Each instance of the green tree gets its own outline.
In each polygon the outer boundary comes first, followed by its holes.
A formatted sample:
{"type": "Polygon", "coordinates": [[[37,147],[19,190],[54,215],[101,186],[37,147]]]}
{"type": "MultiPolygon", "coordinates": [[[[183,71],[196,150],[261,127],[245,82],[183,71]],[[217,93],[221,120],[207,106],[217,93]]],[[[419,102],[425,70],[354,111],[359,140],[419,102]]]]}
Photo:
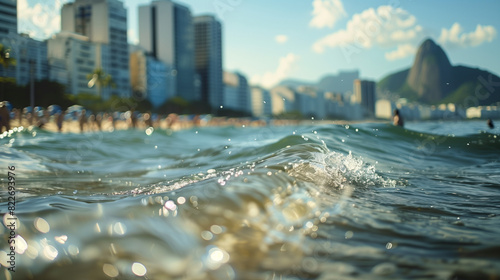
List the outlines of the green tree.
{"type": "Polygon", "coordinates": [[[2,44],[0,44],[0,65],[2,65],[4,73],[4,76],[6,76],[5,74],[7,70],[7,68],[11,65],[16,65],[16,60],[12,57],[11,56],[11,50],[2,44]]]}
{"type": "Polygon", "coordinates": [[[16,60],[12,57],[11,56],[11,50],[2,44],[0,44],[0,65],[2,66],[3,72],[3,76],[2,74],[3,79],[0,79],[0,81],[2,84],[2,89],[1,96],[2,100],[4,98],[5,90],[5,83],[9,82],[9,80],[6,76],[8,67],[11,65],[16,65],[16,60]]]}
{"type": "Polygon", "coordinates": [[[116,86],[111,75],[107,73],[101,68],[96,68],[93,72],[87,75],[87,79],[89,79],[88,86],[90,88],[92,88],[95,84],[97,87],[98,95],[101,99],[101,94],[102,88],[105,88],[109,86],[115,88],[116,86]]]}

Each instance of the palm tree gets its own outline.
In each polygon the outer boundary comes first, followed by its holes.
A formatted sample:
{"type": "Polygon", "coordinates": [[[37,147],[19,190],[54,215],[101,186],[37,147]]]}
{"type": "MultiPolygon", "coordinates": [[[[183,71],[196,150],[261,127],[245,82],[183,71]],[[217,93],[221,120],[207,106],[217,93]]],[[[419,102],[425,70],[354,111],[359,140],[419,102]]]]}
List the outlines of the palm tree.
{"type": "Polygon", "coordinates": [[[6,73],[7,69],[10,65],[16,65],[16,61],[15,59],[11,57],[10,52],[11,54],[11,50],[3,45],[4,44],[0,44],[0,66],[1,64],[4,72],[4,75],[2,76],[6,77],[6,73]]]}
{"type": "MultiPolygon", "coordinates": [[[[10,65],[16,65],[16,61],[15,59],[11,57],[11,50],[3,45],[4,44],[0,44],[0,65],[2,65],[3,73],[2,77],[6,78],[7,74],[7,70],[10,65]]],[[[5,97],[4,94],[5,88],[5,84],[3,84],[7,81],[1,81],[2,83],[2,87],[0,99],[1,97],[2,101],[5,97]]]]}
{"type": "Polygon", "coordinates": [[[101,99],[101,91],[103,87],[107,87],[110,86],[114,88],[116,86],[113,80],[111,75],[107,73],[101,68],[96,68],[93,72],[87,75],[87,79],[89,79],[88,86],[90,88],[91,88],[95,85],[97,86],[98,94],[98,95],[101,99]]]}

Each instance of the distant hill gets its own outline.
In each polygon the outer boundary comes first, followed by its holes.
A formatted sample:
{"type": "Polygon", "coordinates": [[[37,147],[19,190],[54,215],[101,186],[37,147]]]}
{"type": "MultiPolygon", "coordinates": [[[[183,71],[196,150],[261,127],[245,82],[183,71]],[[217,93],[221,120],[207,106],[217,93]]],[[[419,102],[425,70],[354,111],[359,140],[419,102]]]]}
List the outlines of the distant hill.
{"type": "Polygon", "coordinates": [[[500,94],[490,94],[481,82],[481,77],[486,81],[491,80],[496,81],[500,81],[499,77],[487,71],[476,68],[472,68],[465,66],[452,66],[444,50],[431,39],[427,39],[420,45],[411,68],[405,69],[389,75],[384,78],[377,83],[377,87],[381,90],[387,90],[411,101],[417,101],[426,104],[432,104],[449,103],[462,104],[466,106],[489,105],[500,101],[500,94]],[[471,99],[476,93],[476,88],[481,88],[480,94],[473,99],[471,99]]]}
{"type": "Polygon", "coordinates": [[[285,86],[293,88],[296,88],[300,86],[309,86],[316,87],[316,83],[312,82],[298,80],[292,79],[285,79],[287,80],[283,80],[278,84],[281,86],[285,86]]]}
{"type": "Polygon", "coordinates": [[[319,90],[330,92],[344,93],[353,90],[353,84],[354,80],[359,78],[359,70],[354,70],[352,71],[343,71],[336,75],[327,75],[322,78],[317,82],[307,82],[298,80],[290,79],[285,80],[281,81],[279,85],[288,86],[294,88],[301,86],[309,86],[317,88],[319,90]]]}

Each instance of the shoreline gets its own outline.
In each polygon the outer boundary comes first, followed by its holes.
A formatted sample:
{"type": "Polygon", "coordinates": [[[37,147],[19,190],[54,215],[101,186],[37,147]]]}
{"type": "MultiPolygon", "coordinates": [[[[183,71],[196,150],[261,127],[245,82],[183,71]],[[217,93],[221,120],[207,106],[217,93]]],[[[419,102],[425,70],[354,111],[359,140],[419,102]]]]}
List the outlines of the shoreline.
{"type": "MultiPolygon", "coordinates": [[[[272,119],[268,121],[260,120],[253,120],[241,118],[237,118],[215,117],[209,120],[192,120],[182,117],[173,121],[166,118],[155,121],[152,126],[148,126],[144,120],[138,120],[136,126],[133,127],[130,120],[120,120],[112,121],[107,119],[102,121],[100,129],[96,122],[89,121],[85,123],[83,131],[80,131],[79,120],[64,120],[60,133],[77,133],[100,132],[112,132],[116,130],[141,129],[145,130],[150,127],[157,129],[167,130],[169,129],[174,131],[190,129],[198,127],[227,127],[231,126],[238,127],[255,127],[278,126],[303,125],[340,125],[360,123],[390,123],[386,120],[360,120],[356,121],[344,120],[294,120],[272,119]]],[[[54,116],[49,121],[42,126],[30,124],[28,120],[23,118],[20,123],[20,119],[10,120],[11,130],[15,127],[39,127],[39,129],[46,130],[52,132],[59,132],[54,116]]]]}

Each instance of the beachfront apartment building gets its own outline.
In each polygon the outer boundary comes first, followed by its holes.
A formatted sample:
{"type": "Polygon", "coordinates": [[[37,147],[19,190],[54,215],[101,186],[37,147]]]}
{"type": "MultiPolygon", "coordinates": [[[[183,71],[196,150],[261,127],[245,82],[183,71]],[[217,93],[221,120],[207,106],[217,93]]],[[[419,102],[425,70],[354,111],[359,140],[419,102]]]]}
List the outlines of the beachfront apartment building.
{"type": "MultiPolygon", "coordinates": [[[[17,32],[17,0],[0,0],[0,43],[4,49],[10,49],[12,53],[8,52],[10,57],[15,57],[16,54],[14,48],[16,44],[17,32]]],[[[10,66],[6,68],[0,65],[1,70],[0,75],[6,77],[13,78],[17,77],[16,76],[15,66],[10,66]]]]}
{"type": "Polygon", "coordinates": [[[26,34],[18,34],[17,6],[17,0],[0,0],[0,42],[4,49],[10,49],[9,56],[15,60],[15,64],[11,65],[5,70],[1,65],[2,70],[1,75],[7,77],[15,79],[17,84],[21,85],[25,85],[29,83],[33,74],[34,81],[48,78],[47,46],[45,42],[38,41],[31,38],[26,34]]]}
{"type": "Polygon", "coordinates": [[[324,92],[318,90],[314,87],[308,86],[300,86],[296,88],[296,96],[297,108],[301,113],[304,117],[312,117],[320,119],[326,117],[326,105],[324,97],[324,92]]]}
{"type": "MultiPolygon", "coordinates": [[[[201,100],[195,89],[194,39],[193,19],[189,8],[180,4],[167,0],[154,1],[147,5],[140,6],[138,10],[139,22],[139,46],[143,48],[148,55],[160,61],[165,64],[167,68],[172,69],[171,76],[175,79],[174,84],[170,83],[169,86],[174,86],[173,95],[181,97],[189,101],[201,100]]],[[[172,95],[172,88],[166,89],[165,94],[170,98],[172,95]]]]}
{"type": "Polygon", "coordinates": [[[10,34],[5,45],[5,48],[10,49],[9,56],[15,60],[15,64],[10,65],[7,69],[2,69],[1,75],[10,78],[14,78],[18,85],[25,85],[30,83],[32,76],[34,81],[46,79],[48,78],[49,69],[47,57],[47,42],[35,40],[31,38],[26,34],[10,34]]]}
{"type": "Polygon", "coordinates": [[[253,116],[258,117],[269,117],[272,115],[272,111],[271,96],[270,91],[261,87],[253,86],[250,89],[250,100],[251,112],[253,116]]]}
{"type": "Polygon", "coordinates": [[[208,15],[194,17],[195,51],[195,69],[201,79],[201,100],[211,106],[213,110],[217,110],[224,104],[223,97],[223,80],[222,57],[222,25],[214,16],[208,15]]]}
{"type": "Polygon", "coordinates": [[[176,80],[172,73],[173,69],[161,61],[146,52],[140,46],[131,46],[130,55],[130,65],[131,85],[134,96],[146,98],[154,108],[157,108],[164,104],[167,100],[175,96],[175,84],[176,80]]]}
{"type": "Polygon", "coordinates": [[[351,102],[355,104],[360,104],[363,109],[364,109],[365,113],[365,117],[375,117],[375,104],[376,100],[375,91],[375,82],[367,80],[355,79],[353,86],[353,94],[351,102]]]}
{"type": "Polygon", "coordinates": [[[7,47],[11,47],[15,42],[13,36],[17,35],[17,0],[0,0],[0,44],[1,44],[7,47]]]}
{"type": "Polygon", "coordinates": [[[236,72],[232,72],[224,71],[223,74],[224,89],[223,96],[223,106],[225,109],[229,109],[242,112],[249,113],[253,110],[250,105],[250,91],[248,83],[246,77],[240,73],[236,72]]]}
{"type": "Polygon", "coordinates": [[[80,34],[89,38],[89,41],[96,44],[95,58],[96,68],[102,68],[103,71],[111,75],[117,87],[107,87],[102,89],[102,97],[106,99],[113,95],[121,97],[130,97],[131,93],[129,67],[129,58],[127,32],[127,11],[122,2],[117,0],[77,0],[74,2],[64,4],[61,13],[61,31],[80,34]]]}
{"type": "Polygon", "coordinates": [[[66,92],[73,94],[86,93],[97,94],[96,87],[88,88],[89,81],[88,76],[97,66],[96,59],[97,49],[102,46],[97,44],[90,42],[89,38],[80,34],[63,31],[54,35],[47,41],[48,49],[48,58],[50,69],[50,79],[66,86],[66,92]]]}
{"type": "Polygon", "coordinates": [[[297,94],[295,89],[291,87],[283,86],[276,86],[270,90],[272,109],[272,115],[276,116],[280,115],[284,113],[294,112],[298,112],[298,104],[296,101],[296,96],[297,94]]]}
{"type": "Polygon", "coordinates": [[[32,75],[34,80],[39,80],[48,79],[49,67],[47,57],[47,41],[39,41],[29,37],[27,34],[18,34],[16,37],[16,44],[13,46],[14,54],[13,54],[16,59],[15,72],[16,83],[19,85],[25,85],[30,83],[32,75]]]}

